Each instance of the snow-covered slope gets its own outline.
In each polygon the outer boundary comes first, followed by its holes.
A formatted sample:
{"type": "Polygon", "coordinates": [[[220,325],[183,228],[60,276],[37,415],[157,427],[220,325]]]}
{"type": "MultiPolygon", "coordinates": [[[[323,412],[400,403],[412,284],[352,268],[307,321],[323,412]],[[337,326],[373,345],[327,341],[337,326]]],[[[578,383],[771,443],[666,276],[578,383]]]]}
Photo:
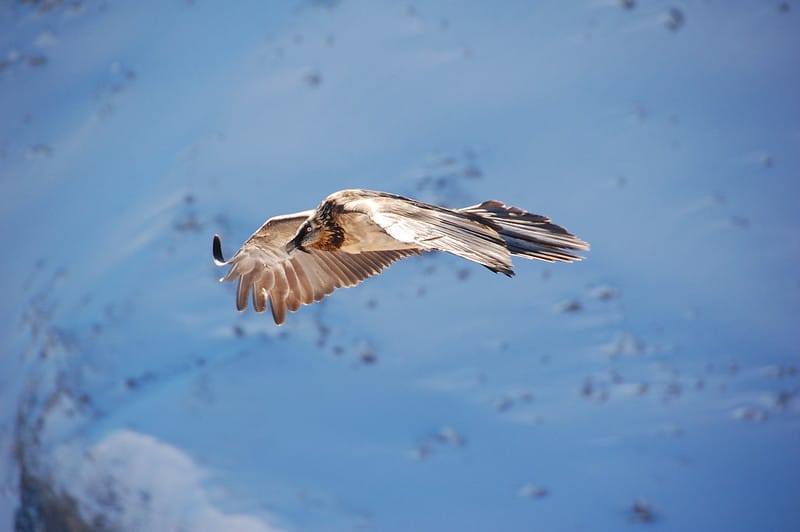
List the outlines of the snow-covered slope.
{"type": "Polygon", "coordinates": [[[800,6],[795,2],[550,2],[405,4],[332,0],[268,5],[262,2],[42,2],[6,2],[0,9],[0,232],[3,300],[0,304],[0,530],[618,530],[639,524],[670,530],[796,530],[800,525],[800,269],[800,63],[800,6]],[[328,193],[350,186],[386,190],[456,207],[493,198],[547,215],[593,244],[586,261],[565,266],[518,261],[513,280],[449,256],[422,256],[397,263],[382,275],[294,314],[278,329],[268,316],[235,312],[232,285],[221,285],[210,257],[211,235],[221,233],[228,254],[269,216],[311,208],[328,193]]]}

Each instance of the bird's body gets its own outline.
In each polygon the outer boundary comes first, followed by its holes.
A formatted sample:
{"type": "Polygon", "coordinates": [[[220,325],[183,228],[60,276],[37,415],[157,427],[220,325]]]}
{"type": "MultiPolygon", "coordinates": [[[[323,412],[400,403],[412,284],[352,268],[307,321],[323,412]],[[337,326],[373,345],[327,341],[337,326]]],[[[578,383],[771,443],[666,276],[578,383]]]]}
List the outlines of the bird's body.
{"type": "Polygon", "coordinates": [[[213,250],[216,265],[232,267],[220,281],[238,280],[237,308],[244,311],[251,291],[255,310],[263,313],[269,301],[275,323],[283,324],[287,310],[296,311],[301,305],[319,301],[338,287],[353,286],[368,277],[379,273],[396,260],[426,251],[445,251],[478,263],[495,272],[513,276],[511,255],[553,262],[571,262],[582,258],[573,251],[588,250],[589,245],[543,216],[534,214],[492,200],[473,206],[455,210],[421,202],[393,194],[353,188],[330,194],[316,209],[271,218],[256,231],[228,261],[223,259],[219,237],[215,235],[213,250]]]}

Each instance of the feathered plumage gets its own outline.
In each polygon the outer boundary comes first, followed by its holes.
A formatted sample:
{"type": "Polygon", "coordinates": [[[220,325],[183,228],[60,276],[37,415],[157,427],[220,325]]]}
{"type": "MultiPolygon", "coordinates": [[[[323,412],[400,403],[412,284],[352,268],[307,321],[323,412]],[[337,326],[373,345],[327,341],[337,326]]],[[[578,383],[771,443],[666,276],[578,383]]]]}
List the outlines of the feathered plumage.
{"type": "Polygon", "coordinates": [[[269,301],[275,324],[285,322],[286,312],[320,300],[337,288],[353,286],[370,276],[378,274],[396,260],[426,251],[445,251],[478,263],[493,271],[514,276],[511,256],[554,262],[570,262],[582,259],[574,252],[589,250],[589,245],[545,217],[492,200],[474,206],[454,210],[383,192],[355,189],[336,192],[327,197],[316,209],[272,218],[263,224],[229,260],[223,258],[219,235],[214,235],[213,254],[217,266],[231,265],[230,269],[221,281],[238,281],[237,310],[245,310],[251,293],[254,310],[264,312],[269,301]]]}

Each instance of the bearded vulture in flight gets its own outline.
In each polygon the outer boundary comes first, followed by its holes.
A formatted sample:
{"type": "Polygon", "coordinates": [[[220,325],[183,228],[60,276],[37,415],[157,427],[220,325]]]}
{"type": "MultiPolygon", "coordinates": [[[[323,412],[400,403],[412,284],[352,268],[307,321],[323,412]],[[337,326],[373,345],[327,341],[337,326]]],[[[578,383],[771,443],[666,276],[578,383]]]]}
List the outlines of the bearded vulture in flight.
{"type": "Polygon", "coordinates": [[[269,302],[275,323],[279,325],[285,321],[287,311],[297,311],[301,305],[319,301],[339,287],[350,287],[381,271],[397,260],[426,251],[445,251],[478,263],[493,271],[513,276],[511,256],[554,262],[570,262],[582,259],[574,250],[589,250],[589,245],[545,217],[492,200],[473,206],[454,210],[383,192],[354,189],[336,192],[327,197],[316,209],[270,218],[254,233],[229,260],[223,258],[219,235],[213,237],[213,255],[216,266],[232,266],[220,281],[238,281],[236,304],[238,311],[245,311],[250,292],[255,312],[264,312],[269,302]]]}

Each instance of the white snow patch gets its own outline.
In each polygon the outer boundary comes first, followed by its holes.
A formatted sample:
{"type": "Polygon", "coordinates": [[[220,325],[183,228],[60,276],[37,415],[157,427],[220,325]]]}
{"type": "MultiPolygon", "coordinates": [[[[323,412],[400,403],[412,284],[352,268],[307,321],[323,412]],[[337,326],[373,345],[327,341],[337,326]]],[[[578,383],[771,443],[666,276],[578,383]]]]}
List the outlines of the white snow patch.
{"type": "Polygon", "coordinates": [[[180,450],[151,436],[124,429],[113,432],[86,451],[73,444],[65,445],[56,450],[54,465],[55,483],[78,501],[81,514],[90,521],[100,516],[114,529],[128,531],[151,530],[168,530],[205,531],[233,530],[248,532],[265,532],[281,530],[255,516],[225,513],[213,504],[203,484],[206,474],[189,456],[180,450]]]}

